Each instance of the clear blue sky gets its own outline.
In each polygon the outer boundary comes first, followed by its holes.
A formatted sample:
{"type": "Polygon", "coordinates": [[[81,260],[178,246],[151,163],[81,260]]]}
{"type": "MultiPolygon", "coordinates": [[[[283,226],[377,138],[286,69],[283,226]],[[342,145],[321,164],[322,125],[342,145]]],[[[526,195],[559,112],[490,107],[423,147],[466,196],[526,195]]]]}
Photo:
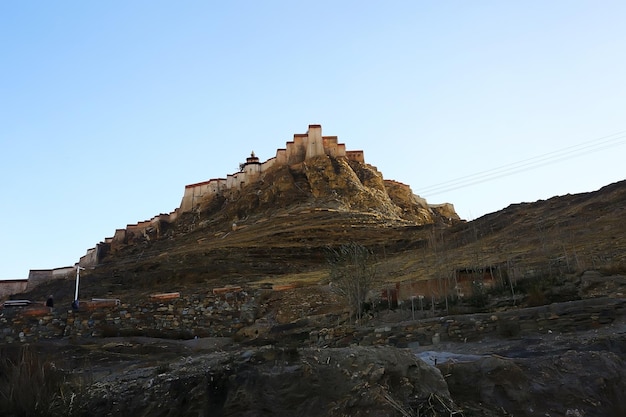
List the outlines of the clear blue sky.
{"type": "Polygon", "coordinates": [[[363,149],[367,160],[388,178],[406,183],[431,203],[450,202],[468,220],[516,203],[593,190],[626,177],[624,165],[626,114],[626,2],[622,1],[326,1],[57,1],[0,1],[0,164],[2,209],[0,219],[0,279],[26,278],[29,270],[73,265],[86,250],[125,226],[177,208],[185,185],[233,173],[253,149],[262,161],[269,158],[296,133],[305,133],[309,124],[322,124],[324,135],[336,135],[350,149],[363,149]],[[429,187],[500,167],[505,167],[477,178],[485,181],[442,193],[443,186],[429,187]],[[502,176],[518,165],[521,172],[502,176]]]}

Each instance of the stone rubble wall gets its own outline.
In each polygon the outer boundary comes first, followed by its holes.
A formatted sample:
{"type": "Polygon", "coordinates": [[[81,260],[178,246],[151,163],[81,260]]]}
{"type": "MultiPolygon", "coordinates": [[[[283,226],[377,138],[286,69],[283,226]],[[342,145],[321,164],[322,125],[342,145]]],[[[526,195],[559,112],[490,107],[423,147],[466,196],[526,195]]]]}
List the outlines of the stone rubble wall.
{"type": "Polygon", "coordinates": [[[49,308],[41,305],[0,309],[0,343],[29,342],[41,339],[128,336],[142,336],[172,338],[215,337],[231,336],[243,326],[251,324],[254,320],[254,297],[244,291],[233,293],[184,296],[180,298],[167,300],[142,300],[138,302],[123,302],[118,305],[94,302],[82,302],[78,311],[60,307],[49,308]]]}
{"type": "Polygon", "coordinates": [[[340,346],[352,344],[367,345],[392,345],[400,347],[408,347],[422,345],[430,345],[448,341],[457,342],[476,342],[486,337],[503,338],[511,338],[550,333],[567,333],[588,330],[611,324],[616,320],[626,316],[626,299],[605,297],[559,303],[543,306],[493,313],[438,317],[384,325],[376,328],[362,328],[351,326],[341,326],[310,331],[309,340],[312,344],[321,345],[340,346]]]}
{"type": "MultiPolygon", "coordinates": [[[[255,328],[257,302],[254,294],[239,291],[219,294],[193,295],[167,300],[141,300],[137,303],[125,302],[118,305],[106,305],[84,302],[78,311],[54,307],[36,306],[7,308],[0,310],[0,343],[29,342],[41,339],[128,336],[142,336],[187,339],[197,337],[227,337],[245,333],[245,328],[255,328]]],[[[347,346],[352,344],[365,345],[392,345],[400,347],[435,344],[446,341],[463,342],[474,342],[487,337],[521,337],[535,334],[564,333],[593,329],[610,324],[626,315],[626,298],[594,298],[502,312],[439,317],[385,324],[375,328],[340,325],[320,328],[321,319],[310,318],[291,325],[268,326],[267,332],[284,342],[291,337],[302,341],[302,333],[308,333],[308,343],[312,345],[347,346]]]]}

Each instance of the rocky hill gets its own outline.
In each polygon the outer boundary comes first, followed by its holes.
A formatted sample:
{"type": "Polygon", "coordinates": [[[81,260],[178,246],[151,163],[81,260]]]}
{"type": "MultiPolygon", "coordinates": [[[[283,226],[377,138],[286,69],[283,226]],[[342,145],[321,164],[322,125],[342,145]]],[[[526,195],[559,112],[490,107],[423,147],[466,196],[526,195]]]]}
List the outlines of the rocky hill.
{"type": "Polygon", "coordinates": [[[346,211],[372,213],[391,220],[403,220],[423,224],[435,223],[440,220],[459,219],[451,206],[444,207],[430,206],[413,194],[408,186],[394,181],[385,181],[381,173],[374,167],[368,164],[324,155],[315,157],[296,164],[278,166],[269,170],[259,180],[248,185],[242,189],[231,190],[217,198],[208,198],[205,204],[201,204],[200,213],[208,218],[242,218],[262,212],[273,212],[282,208],[324,208],[346,211]]]}
{"type": "Polygon", "coordinates": [[[451,205],[432,206],[413,194],[407,185],[384,179],[375,167],[362,162],[325,155],[270,168],[254,182],[202,200],[193,211],[116,244],[98,266],[81,274],[81,309],[68,310],[73,297],[74,281],[50,281],[19,297],[39,300],[54,293],[56,306],[53,310],[2,310],[6,355],[12,354],[18,341],[29,344],[41,355],[43,369],[52,361],[71,382],[60,391],[75,393],[70,407],[53,382],[44,382],[53,401],[48,415],[118,415],[122,412],[150,416],[304,415],[449,416],[624,415],[621,399],[626,395],[625,353],[626,229],[623,220],[626,203],[626,180],[591,193],[563,196],[533,203],[514,205],[471,222],[460,221],[451,205]],[[334,291],[329,272],[328,249],[354,242],[370,251],[374,274],[365,318],[357,323],[341,294],[334,291]],[[112,304],[98,304],[90,299],[119,300],[112,304]]]}
{"type": "MultiPolygon", "coordinates": [[[[171,289],[200,282],[214,286],[237,285],[256,280],[293,280],[290,274],[315,273],[320,276],[326,273],[326,247],[354,241],[378,251],[393,253],[415,245],[415,235],[425,225],[447,227],[462,222],[451,204],[431,205],[411,192],[410,186],[383,178],[376,168],[364,163],[326,156],[319,156],[300,163],[272,168],[256,181],[241,188],[206,197],[198,204],[197,210],[183,214],[172,224],[164,224],[139,234],[128,234],[125,240],[114,245],[110,253],[94,271],[88,271],[85,275],[99,281],[98,292],[110,281],[132,291],[138,287],[153,291],[171,289]]],[[[97,297],[85,286],[86,295],[97,297]]]]}

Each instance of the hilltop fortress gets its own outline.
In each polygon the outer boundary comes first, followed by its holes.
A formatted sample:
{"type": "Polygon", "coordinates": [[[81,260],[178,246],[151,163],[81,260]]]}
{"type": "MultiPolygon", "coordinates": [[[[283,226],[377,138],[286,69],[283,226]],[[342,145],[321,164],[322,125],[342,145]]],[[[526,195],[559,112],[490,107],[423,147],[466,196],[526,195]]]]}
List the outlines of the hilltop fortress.
{"type": "Polygon", "coordinates": [[[125,229],[117,229],[113,237],[109,237],[89,250],[80,260],[78,264],[82,267],[92,267],[98,264],[109,252],[111,248],[126,241],[129,236],[147,235],[147,233],[160,230],[163,223],[172,223],[184,213],[192,212],[198,208],[201,201],[205,200],[211,196],[243,188],[243,186],[254,182],[260,178],[263,173],[275,166],[297,164],[318,156],[326,155],[337,158],[342,157],[359,162],[364,163],[364,154],[362,150],[347,151],[345,145],[338,142],[337,136],[322,136],[322,125],[309,125],[307,133],[303,134],[294,134],[293,140],[286,143],[286,147],[277,150],[276,156],[264,162],[260,162],[253,152],[240,167],[240,171],[229,175],[225,178],[217,178],[202,182],[186,185],[180,207],[167,214],[160,214],[149,220],[127,225],[125,229]]]}
{"type": "Polygon", "coordinates": [[[338,144],[336,136],[322,136],[321,125],[309,125],[308,133],[302,134],[294,134],[293,141],[287,142],[286,148],[277,150],[276,156],[261,163],[257,157],[252,153],[241,166],[241,171],[223,178],[212,179],[208,181],[187,185],[178,212],[182,213],[194,210],[197,206],[199,201],[209,195],[216,195],[227,190],[238,189],[257,180],[267,170],[278,165],[293,165],[317,156],[327,155],[333,157],[345,157],[352,160],[364,163],[363,151],[346,151],[345,144],[338,144]]]}
{"type": "MultiPolygon", "coordinates": [[[[112,251],[138,239],[149,240],[162,237],[162,231],[165,230],[184,214],[198,212],[204,204],[211,201],[212,196],[227,197],[249,185],[262,180],[265,173],[269,172],[271,168],[291,167],[313,158],[325,155],[337,159],[343,158],[350,162],[365,164],[364,154],[362,150],[347,151],[345,144],[338,143],[337,136],[322,136],[322,129],[320,125],[309,125],[307,133],[293,135],[293,140],[287,142],[285,148],[278,149],[275,156],[262,163],[253,152],[240,167],[240,171],[223,178],[217,178],[202,182],[186,185],[180,206],[170,213],[157,215],[148,220],[128,225],[123,229],[117,229],[112,237],[108,237],[94,247],[87,250],[86,254],[81,257],[77,265],[47,270],[30,270],[28,280],[20,281],[19,288],[31,288],[44,281],[61,277],[73,279],[77,266],[88,268],[97,266],[112,251]]],[[[447,203],[436,205],[429,204],[423,199],[413,194],[408,185],[392,180],[380,179],[395,194],[405,195],[427,211],[436,212],[445,217],[458,218],[452,205],[447,203]]],[[[1,291],[0,296],[13,293],[20,292],[11,286],[0,284],[0,290],[6,287],[6,294],[1,291]]]]}
{"type": "MultiPolygon", "coordinates": [[[[186,185],[180,206],[168,214],[160,214],[147,221],[127,225],[125,229],[117,229],[113,237],[108,238],[87,251],[78,264],[82,267],[92,267],[98,265],[105,256],[112,250],[138,237],[142,237],[148,240],[152,237],[160,237],[160,232],[168,225],[173,223],[183,214],[197,211],[202,203],[210,200],[212,196],[218,196],[240,190],[245,186],[262,179],[263,174],[274,167],[289,166],[302,163],[312,158],[324,155],[335,158],[341,158],[360,163],[365,163],[363,150],[347,151],[345,144],[338,143],[337,136],[322,136],[322,130],[321,125],[309,125],[307,133],[303,134],[294,134],[293,140],[286,143],[286,147],[277,150],[276,156],[263,162],[252,152],[245,162],[240,164],[240,171],[229,175],[225,178],[215,178],[207,181],[186,185]]],[[[450,204],[436,205],[428,205],[426,201],[412,194],[409,186],[392,180],[384,180],[385,184],[401,189],[406,193],[413,196],[423,206],[433,209],[446,210],[453,213],[454,209],[450,204]]]]}

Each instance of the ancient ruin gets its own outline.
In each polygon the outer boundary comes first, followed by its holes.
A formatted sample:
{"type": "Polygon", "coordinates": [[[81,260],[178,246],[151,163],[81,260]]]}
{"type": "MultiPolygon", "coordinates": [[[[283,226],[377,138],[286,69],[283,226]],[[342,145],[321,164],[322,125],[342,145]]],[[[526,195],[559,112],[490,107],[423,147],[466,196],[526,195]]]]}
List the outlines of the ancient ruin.
{"type": "MultiPolygon", "coordinates": [[[[240,171],[229,175],[225,178],[216,178],[192,184],[186,185],[180,206],[170,213],[157,215],[150,219],[134,224],[129,224],[123,229],[117,229],[112,237],[108,237],[93,248],[88,249],[86,254],[80,258],[79,265],[83,267],[92,267],[96,265],[109,253],[111,246],[126,240],[129,235],[135,236],[144,234],[148,231],[159,231],[163,224],[171,224],[183,214],[197,210],[201,202],[224,193],[239,190],[245,186],[261,179],[266,172],[272,168],[284,165],[294,165],[324,155],[335,158],[344,158],[351,161],[365,163],[363,150],[346,150],[345,144],[339,143],[337,136],[322,136],[322,125],[310,124],[306,134],[294,134],[292,141],[287,142],[285,148],[278,149],[275,156],[262,163],[253,151],[244,164],[240,164],[240,171]]],[[[404,188],[408,193],[412,193],[407,185],[391,180],[385,180],[397,187],[404,188]]],[[[426,204],[425,200],[421,200],[421,204],[426,204]]]]}

